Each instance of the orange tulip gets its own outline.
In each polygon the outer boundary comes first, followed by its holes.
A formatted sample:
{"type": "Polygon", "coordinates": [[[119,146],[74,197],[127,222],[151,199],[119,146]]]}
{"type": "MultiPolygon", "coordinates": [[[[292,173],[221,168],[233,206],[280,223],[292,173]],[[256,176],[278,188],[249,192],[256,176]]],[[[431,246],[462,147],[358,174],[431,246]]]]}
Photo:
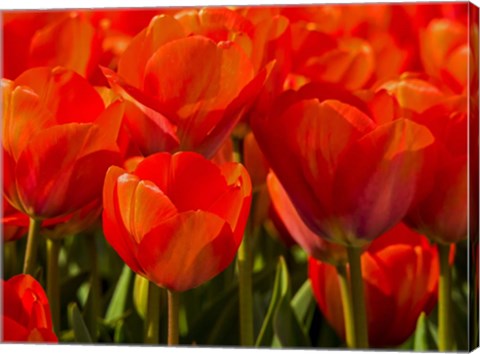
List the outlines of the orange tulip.
{"type": "Polygon", "coordinates": [[[468,28],[462,23],[445,19],[435,19],[430,22],[428,26],[420,35],[420,46],[422,62],[426,72],[430,75],[441,79],[445,82],[456,92],[460,92],[465,91],[473,76],[473,71],[468,71],[469,62],[473,62],[473,56],[468,41],[468,28]]]}
{"type": "Polygon", "coordinates": [[[16,209],[36,219],[43,219],[63,216],[78,210],[99,197],[106,170],[111,165],[119,162],[119,154],[116,141],[123,112],[122,106],[118,101],[105,109],[101,98],[85,79],[73,72],[59,67],[53,69],[42,67],[26,71],[14,81],[2,80],[3,92],[3,137],[2,141],[4,161],[4,195],[16,209]]]}
{"type": "Polygon", "coordinates": [[[433,143],[433,136],[427,128],[407,119],[396,119],[384,124],[378,124],[365,114],[353,106],[334,100],[320,102],[317,98],[304,99],[298,93],[288,92],[278,98],[277,104],[270,115],[252,120],[252,127],[258,142],[269,163],[303,220],[312,231],[333,242],[355,246],[362,246],[380,235],[400,221],[406,214],[417,192],[417,185],[424,161],[425,148],[433,143]]]}
{"type": "Polygon", "coordinates": [[[37,31],[31,40],[30,46],[29,63],[29,67],[42,66],[61,66],[74,71],[86,78],[89,78],[98,65],[102,51],[101,44],[101,39],[99,33],[88,21],[81,13],[71,12],[67,12],[64,17],[56,21],[52,21],[48,25],[37,31]]]}
{"type": "MultiPolygon", "coordinates": [[[[148,27],[136,36],[120,58],[118,66],[118,75],[107,69],[103,69],[113,89],[137,106],[144,114],[143,119],[149,121],[138,125],[152,126],[169,136],[172,144],[162,147],[171,152],[178,150],[196,151],[210,158],[226,139],[241,116],[253,101],[260,90],[267,75],[265,70],[255,76],[253,65],[243,49],[233,41],[215,41],[207,37],[197,35],[187,36],[187,31],[175,18],[165,15],[153,17],[148,27]]],[[[152,134],[142,129],[140,138],[149,141],[159,139],[157,134],[152,134]]],[[[149,144],[150,147],[155,146],[154,142],[149,144]]]]}
{"type": "Polygon", "coordinates": [[[53,330],[52,322],[49,303],[44,291],[39,283],[32,277],[28,275],[17,275],[7,281],[1,280],[1,288],[3,292],[3,311],[2,315],[3,335],[3,341],[10,342],[59,342],[53,330]]]}
{"type": "Polygon", "coordinates": [[[166,153],[157,153],[141,161],[133,172],[129,173],[118,167],[112,167],[108,170],[103,190],[103,226],[106,239],[131,269],[160,286],[177,291],[184,291],[198,286],[220,273],[231,263],[241,242],[251,202],[251,185],[249,177],[242,165],[235,163],[228,163],[218,166],[196,153],[188,152],[180,152],[173,155],[166,153]]]}
{"type": "MultiPolygon", "coordinates": [[[[437,298],[436,293],[439,274],[437,250],[426,238],[412,231],[403,224],[399,224],[392,229],[372,242],[369,247],[363,254],[361,260],[365,291],[369,341],[372,347],[391,347],[399,345],[405,341],[415,330],[418,317],[422,312],[429,313],[435,305],[437,298]]],[[[335,267],[329,264],[310,258],[309,263],[309,276],[318,306],[330,324],[341,338],[345,338],[343,307],[341,300],[339,283],[335,267]]]]}

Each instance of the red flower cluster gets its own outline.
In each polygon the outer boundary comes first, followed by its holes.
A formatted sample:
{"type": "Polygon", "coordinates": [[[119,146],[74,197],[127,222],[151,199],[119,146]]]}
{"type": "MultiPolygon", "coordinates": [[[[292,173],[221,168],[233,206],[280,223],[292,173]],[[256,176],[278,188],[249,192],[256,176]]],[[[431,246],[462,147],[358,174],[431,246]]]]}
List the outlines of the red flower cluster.
{"type": "MultiPolygon", "coordinates": [[[[371,344],[382,346],[399,344],[411,334],[420,312],[429,312],[435,304],[438,273],[436,248],[405,225],[443,245],[467,239],[467,177],[469,112],[478,111],[477,92],[471,92],[478,75],[478,49],[467,40],[479,35],[468,27],[468,3],[453,4],[383,4],[98,11],[6,12],[3,21],[4,40],[3,117],[2,142],[4,167],[3,208],[4,242],[16,240],[26,233],[28,225],[41,225],[46,236],[55,239],[80,231],[101,220],[106,240],[132,270],[168,290],[183,291],[202,285],[225,269],[235,258],[249,217],[254,228],[268,219],[269,198],[274,218],[310,256],[310,276],[319,306],[336,331],[343,337],[344,327],[334,268],[322,262],[343,265],[347,262],[346,248],[367,249],[362,258],[371,344]],[[255,210],[249,216],[253,193],[255,210]]],[[[4,336],[13,340],[53,339],[47,298],[31,277],[23,277],[29,288],[18,285],[20,277],[4,283],[4,322],[19,328],[15,337],[9,329],[4,336]]]]}

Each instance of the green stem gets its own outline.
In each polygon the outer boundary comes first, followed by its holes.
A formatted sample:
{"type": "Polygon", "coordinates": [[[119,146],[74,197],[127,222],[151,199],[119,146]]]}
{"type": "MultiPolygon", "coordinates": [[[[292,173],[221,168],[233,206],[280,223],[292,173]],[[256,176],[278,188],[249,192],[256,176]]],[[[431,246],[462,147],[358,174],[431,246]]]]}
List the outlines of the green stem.
{"type": "Polygon", "coordinates": [[[336,266],[337,271],[340,289],[343,308],[343,312],[345,327],[346,339],[346,343],[349,348],[354,348],[355,340],[355,331],[353,314],[352,303],[351,291],[346,268],[347,267],[343,264],[336,266]]]}
{"type": "Polygon", "coordinates": [[[450,245],[448,244],[438,244],[440,271],[440,275],[438,292],[438,339],[439,351],[443,352],[447,351],[451,351],[453,347],[451,324],[452,319],[451,316],[451,268],[449,263],[450,245]]]}
{"type": "Polygon", "coordinates": [[[355,337],[355,348],[361,348],[363,349],[368,348],[368,333],[365,300],[364,289],[361,265],[361,257],[362,249],[358,247],[348,246],[347,249],[350,268],[351,295],[352,299],[355,337]]]}
{"type": "Polygon", "coordinates": [[[174,291],[168,290],[168,345],[170,346],[179,345],[179,316],[180,298],[179,293],[174,291]]]}
{"type": "Polygon", "coordinates": [[[60,329],[60,296],[59,273],[59,264],[58,266],[61,244],[61,240],[47,239],[47,297],[48,297],[51,309],[53,325],[56,333],[59,333],[60,329]]]}
{"type": "Polygon", "coordinates": [[[148,288],[147,309],[145,316],[145,325],[144,342],[147,344],[159,344],[160,312],[160,296],[161,290],[154,282],[149,282],[148,288]]]}
{"type": "MultiPolygon", "coordinates": [[[[254,347],[253,319],[253,299],[252,276],[253,271],[252,252],[252,236],[250,219],[246,226],[243,239],[237,254],[237,260],[239,283],[239,308],[240,330],[240,342],[241,346],[254,347]]],[[[233,142],[234,160],[239,163],[243,163],[243,140],[234,138],[233,142]]],[[[256,198],[252,197],[252,207],[254,204],[256,198]]],[[[251,209],[250,215],[254,214],[251,209]]]]}
{"type": "Polygon", "coordinates": [[[33,218],[30,218],[25,256],[24,260],[23,273],[33,275],[36,267],[37,250],[38,246],[38,241],[41,225],[41,221],[33,218]]]}
{"type": "Polygon", "coordinates": [[[252,278],[252,262],[251,257],[252,253],[251,236],[247,226],[246,231],[238,252],[237,259],[239,282],[240,332],[240,342],[242,346],[252,347],[254,345],[253,324],[253,311],[252,278]]]}
{"type": "Polygon", "coordinates": [[[98,320],[100,317],[101,308],[100,310],[100,280],[98,270],[98,260],[97,249],[95,240],[95,236],[92,234],[86,236],[87,244],[89,252],[91,257],[90,261],[91,265],[90,272],[90,280],[91,302],[91,307],[90,309],[91,313],[89,327],[90,332],[94,340],[96,340],[98,333],[98,320]]]}

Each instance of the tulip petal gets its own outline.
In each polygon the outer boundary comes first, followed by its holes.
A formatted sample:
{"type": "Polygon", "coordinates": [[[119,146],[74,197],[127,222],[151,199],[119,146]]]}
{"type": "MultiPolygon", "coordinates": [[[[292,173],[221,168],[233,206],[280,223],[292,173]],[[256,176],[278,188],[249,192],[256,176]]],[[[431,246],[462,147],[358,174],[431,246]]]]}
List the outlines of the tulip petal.
{"type": "Polygon", "coordinates": [[[2,79],[3,103],[3,147],[7,150],[14,160],[18,159],[20,154],[30,142],[30,140],[35,133],[53,125],[54,123],[54,117],[46,108],[38,95],[27,87],[23,86],[14,87],[13,82],[2,79]]]}
{"type": "Polygon", "coordinates": [[[301,101],[291,105],[281,116],[266,121],[276,125],[274,130],[266,123],[264,127],[256,129],[254,120],[253,127],[259,144],[279,179],[305,223],[317,234],[323,234],[324,225],[322,221],[326,215],[325,210],[332,210],[332,190],[333,176],[340,154],[350,143],[373,129],[375,125],[371,119],[354,107],[332,100],[328,100],[321,103],[314,99],[301,101]],[[282,144],[277,143],[282,140],[282,144]]]}
{"type": "Polygon", "coordinates": [[[233,242],[230,229],[226,222],[214,214],[202,211],[187,211],[167,220],[144,237],[138,249],[139,261],[148,274],[151,281],[175,291],[185,291],[201,284],[218,274],[232,261],[237,249],[233,242]],[[218,238],[222,242],[215,242],[218,238]]]}
{"type": "Polygon", "coordinates": [[[167,15],[159,15],[152,18],[147,28],[146,28],[133,38],[128,47],[123,53],[119,60],[118,67],[118,74],[126,80],[131,85],[135,87],[140,88],[142,84],[146,65],[149,59],[158,48],[167,43],[185,36],[184,30],[179,22],[172,17],[167,15]]]}
{"type": "Polygon", "coordinates": [[[31,40],[30,47],[30,67],[41,66],[52,66],[61,65],[76,72],[85,77],[91,74],[100,57],[101,51],[101,41],[95,29],[88,21],[77,15],[72,15],[47,25],[36,33],[31,40]]]}
{"type": "Polygon", "coordinates": [[[240,92],[253,78],[253,68],[248,58],[238,46],[231,42],[222,42],[218,44],[205,37],[193,36],[167,43],[159,49],[150,59],[145,70],[144,89],[146,93],[156,98],[161,106],[163,111],[174,120],[178,120],[178,134],[184,150],[198,144],[203,137],[211,131],[222,117],[223,110],[237,97],[240,92]]]}
{"type": "Polygon", "coordinates": [[[404,217],[415,195],[418,181],[424,158],[425,148],[433,143],[433,137],[429,130],[425,127],[406,119],[399,119],[389,123],[382,125],[350,146],[342,156],[339,162],[334,181],[333,189],[335,196],[335,214],[339,216],[340,224],[344,230],[344,242],[353,242],[357,239],[371,240],[385,232],[404,217]]]}
{"type": "Polygon", "coordinates": [[[57,343],[58,339],[53,331],[54,330],[42,328],[34,328],[29,334],[27,340],[29,342],[36,342],[53,343],[57,343]]]}
{"type": "Polygon", "coordinates": [[[18,286],[13,285],[8,281],[1,280],[2,290],[2,298],[3,304],[2,308],[4,318],[9,318],[16,321],[20,323],[26,323],[28,318],[28,314],[26,310],[23,305],[21,298],[18,293],[18,286]]]}
{"type": "Polygon", "coordinates": [[[175,207],[164,193],[150,181],[142,181],[137,176],[129,174],[123,174],[117,178],[118,208],[124,225],[129,233],[138,245],[144,236],[153,228],[166,219],[176,214],[177,211],[175,207]]]}
{"type": "Polygon", "coordinates": [[[136,258],[136,253],[137,245],[132,238],[124,226],[119,208],[118,201],[117,181],[119,177],[126,173],[124,170],[115,166],[111,166],[107,172],[103,189],[103,205],[104,207],[102,217],[104,234],[106,239],[127,265],[134,271],[144,276],[144,273],[136,258]]]}
{"type": "Polygon", "coordinates": [[[247,222],[250,209],[252,188],[250,178],[246,170],[242,165],[235,163],[226,163],[220,167],[222,174],[228,182],[228,189],[211,205],[204,210],[214,213],[228,222],[233,232],[233,237],[238,248],[243,237],[243,231],[247,222]]]}
{"type": "Polygon", "coordinates": [[[273,207],[280,217],[293,239],[311,256],[319,260],[335,263],[339,262],[341,263],[346,261],[346,252],[343,246],[330,243],[321,236],[311,231],[305,224],[299,215],[289,198],[286,192],[274,174],[270,172],[267,178],[267,185],[273,207]]]}
{"type": "Polygon", "coordinates": [[[393,94],[402,108],[406,108],[418,113],[421,113],[430,108],[440,103],[446,99],[446,96],[435,86],[423,80],[412,78],[402,80],[389,82],[380,87],[393,94]]]}
{"type": "Polygon", "coordinates": [[[167,120],[163,118],[159,121],[156,117],[161,115],[157,113],[152,116],[143,112],[133,103],[127,101],[125,104],[125,124],[128,128],[129,133],[141,152],[146,156],[159,152],[172,152],[178,148],[178,138],[166,129],[163,123],[167,120]]]}
{"type": "Polygon", "coordinates": [[[95,89],[88,82],[88,81],[73,71],[58,67],[53,69],[46,67],[39,67],[27,70],[23,73],[14,81],[15,85],[24,85],[29,87],[38,95],[40,100],[48,109],[55,118],[57,122],[62,124],[72,122],[89,123],[94,121],[104,109],[104,105],[102,99],[95,89]]]}
{"type": "Polygon", "coordinates": [[[265,83],[269,79],[275,64],[271,62],[256,75],[242,90],[238,95],[228,106],[224,112],[222,117],[213,128],[204,136],[202,141],[193,146],[194,150],[209,158],[217,151],[219,147],[229,135],[241,118],[243,113],[247,111],[260,93],[265,83]]]}
{"type": "Polygon", "coordinates": [[[89,124],[83,124],[72,123],[49,128],[37,134],[20,156],[16,168],[17,190],[25,211],[31,216],[44,217],[55,217],[67,214],[80,208],[92,200],[100,191],[105,172],[110,165],[115,163],[119,153],[101,149],[102,142],[97,139],[102,136],[97,125],[89,124]],[[98,151],[92,152],[92,146],[98,147],[98,151]],[[78,190],[79,186],[84,187],[83,191],[78,190]]]}
{"type": "Polygon", "coordinates": [[[15,321],[15,317],[8,317],[4,315],[2,318],[2,324],[3,332],[2,341],[7,342],[23,342],[27,341],[28,336],[29,332],[26,327],[22,326],[22,325],[15,321]]]}
{"type": "Polygon", "coordinates": [[[228,189],[226,181],[219,168],[203,157],[195,153],[182,152],[171,155],[164,153],[155,154],[141,161],[137,167],[135,174],[141,179],[150,180],[166,194],[180,212],[199,209],[206,210],[228,189]]]}

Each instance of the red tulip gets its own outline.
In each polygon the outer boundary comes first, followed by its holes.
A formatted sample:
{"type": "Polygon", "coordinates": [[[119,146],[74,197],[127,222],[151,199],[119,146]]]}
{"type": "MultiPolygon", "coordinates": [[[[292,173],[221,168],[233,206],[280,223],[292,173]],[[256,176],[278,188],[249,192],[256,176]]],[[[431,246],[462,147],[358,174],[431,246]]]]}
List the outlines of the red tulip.
{"type": "Polygon", "coordinates": [[[251,122],[257,140],[271,167],[285,189],[304,222],[315,233],[323,236],[328,240],[346,245],[362,246],[380,235],[400,221],[406,214],[417,192],[417,185],[424,161],[425,148],[432,144],[434,138],[427,128],[407,119],[396,119],[384,124],[378,124],[355,107],[335,100],[303,99],[291,91],[278,98],[276,109],[265,118],[259,117],[251,122]]]}
{"type": "Polygon", "coordinates": [[[173,155],[166,153],[157,153],[141,161],[133,172],[129,173],[118,167],[112,167],[108,170],[103,190],[103,226],[106,239],[131,269],[160,286],[177,291],[184,291],[198,286],[220,273],[231,263],[241,242],[251,202],[251,184],[247,172],[239,163],[228,163],[218,166],[198,154],[189,152],[181,152],[173,155]]]}
{"type": "MultiPolygon", "coordinates": [[[[428,110],[417,119],[429,128],[435,137],[435,142],[433,147],[437,153],[436,163],[432,168],[433,179],[429,181],[429,188],[418,203],[412,205],[406,220],[410,225],[437,242],[446,243],[454,243],[466,239],[468,228],[468,189],[467,166],[468,155],[467,142],[468,128],[467,113],[463,111],[452,110],[442,105],[428,110]]],[[[466,102],[463,109],[466,110],[466,102]]]]}
{"type": "Polygon", "coordinates": [[[3,311],[2,315],[3,321],[3,341],[10,342],[59,342],[53,330],[52,322],[49,303],[44,291],[39,283],[32,277],[28,275],[17,275],[7,281],[1,280],[1,287],[3,290],[3,311]]]}
{"type": "Polygon", "coordinates": [[[37,68],[26,71],[14,81],[3,80],[3,121],[4,195],[15,208],[34,218],[41,219],[63,216],[78,210],[99,197],[106,170],[111,165],[118,162],[119,154],[116,142],[123,111],[122,105],[117,101],[105,110],[101,98],[85,79],[71,71],[58,67],[54,69],[46,68],[37,68]]]}
{"type": "MultiPolygon", "coordinates": [[[[363,276],[365,287],[366,306],[368,325],[369,343],[374,347],[392,347],[403,343],[415,330],[418,317],[423,312],[428,313],[435,307],[439,273],[438,264],[438,255],[435,246],[431,245],[426,238],[412,231],[402,224],[398,224],[384,235],[373,241],[369,247],[363,254],[361,259],[363,276]]],[[[315,297],[321,311],[339,336],[344,339],[345,335],[343,311],[337,274],[335,267],[329,264],[310,258],[309,263],[309,276],[315,297]]]]}
{"type": "MultiPolygon", "coordinates": [[[[126,99],[135,104],[144,114],[145,123],[135,123],[141,127],[144,126],[153,131],[163,131],[160,138],[145,129],[140,128],[137,137],[148,141],[159,140],[165,135],[172,143],[163,147],[170,151],[182,150],[195,151],[211,157],[222,144],[240,118],[241,113],[245,111],[255,98],[262,86],[267,74],[265,70],[256,76],[250,60],[239,45],[231,41],[216,42],[207,37],[195,35],[186,37],[187,32],[180,22],[169,16],[164,15],[154,17],[149,26],[135,37],[120,59],[117,73],[103,69],[112,87],[126,99]]],[[[151,148],[154,143],[147,143],[151,148]]]]}

